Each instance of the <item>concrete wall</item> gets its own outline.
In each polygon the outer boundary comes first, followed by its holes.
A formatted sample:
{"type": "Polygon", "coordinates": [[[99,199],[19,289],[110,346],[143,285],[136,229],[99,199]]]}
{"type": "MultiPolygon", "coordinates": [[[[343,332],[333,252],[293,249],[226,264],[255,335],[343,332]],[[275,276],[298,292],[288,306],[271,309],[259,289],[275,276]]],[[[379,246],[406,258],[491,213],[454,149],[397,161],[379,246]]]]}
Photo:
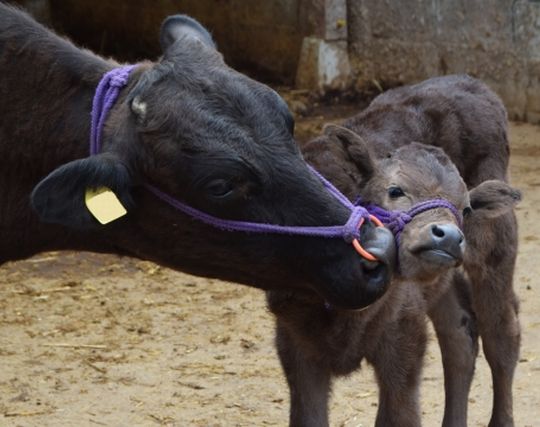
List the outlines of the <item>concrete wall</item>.
{"type": "Polygon", "coordinates": [[[348,0],[349,54],[355,76],[355,85],[359,90],[376,82],[391,85],[413,82],[437,75],[452,73],[468,73],[484,80],[502,97],[512,117],[536,122],[540,121],[540,2],[525,0],[415,0],[392,1],[370,0],[348,0]]]}
{"type": "Polygon", "coordinates": [[[227,60],[237,66],[255,69],[265,76],[292,76],[295,72],[303,28],[300,24],[298,12],[301,0],[274,0],[270,1],[238,0],[88,0],[50,0],[53,21],[60,23],[66,32],[101,52],[119,55],[126,52],[130,53],[127,59],[154,58],[160,54],[158,38],[160,24],[166,16],[178,13],[186,13],[201,21],[212,33],[220,50],[225,56],[227,60]]]}
{"type": "Polygon", "coordinates": [[[346,0],[101,0],[9,0],[22,4],[39,20],[53,26],[56,30],[66,34],[78,43],[101,54],[132,62],[146,58],[155,58],[161,54],[158,42],[159,27],[164,17],[177,13],[186,13],[196,18],[210,30],[227,62],[235,67],[255,74],[256,78],[293,84],[297,80],[302,87],[325,89],[329,88],[336,89],[343,88],[342,69],[349,75],[349,68],[347,51],[346,0]]]}
{"type": "Polygon", "coordinates": [[[160,24],[165,16],[180,12],[194,16],[210,29],[228,63],[265,80],[294,83],[299,87],[324,92],[353,88],[359,91],[380,86],[385,87],[414,82],[436,75],[455,73],[468,73],[484,80],[502,96],[512,117],[540,123],[540,0],[113,0],[10,0],[21,3],[41,19],[50,23],[80,43],[100,53],[128,61],[159,56],[158,34],[160,24]]]}
{"type": "Polygon", "coordinates": [[[166,16],[178,13],[189,14],[197,19],[210,30],[220,50],[231,65],[254,72],[260,78],[293,84],[304,34],[314,34],[320,22],[325,0],[120,0],[10,0],[20,3],[39,19],[53,25],[56,30],[66,34],[76,42],[99,53],[128,61],[157,57],[161,54],[158,41],[160,24],[166,16]]]}

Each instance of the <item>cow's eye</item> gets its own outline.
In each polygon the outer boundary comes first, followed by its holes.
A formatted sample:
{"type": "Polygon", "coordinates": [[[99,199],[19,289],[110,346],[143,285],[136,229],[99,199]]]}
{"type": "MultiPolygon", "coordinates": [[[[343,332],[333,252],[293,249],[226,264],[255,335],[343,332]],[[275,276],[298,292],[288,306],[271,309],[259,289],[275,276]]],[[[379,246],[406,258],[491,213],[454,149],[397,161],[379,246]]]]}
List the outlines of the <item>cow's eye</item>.
{"type": "Polygon", "coordinates": [[[396,186],[393,186],[388,189],[388,194],[390,198],[395,199],[402,197],[405,195],[403,191],[400,187],[396,186]]]}
{"type": "Polygon", "coordinates": [[[234,185],[230,181],[223,179],[214,179],[207,184],[205,188],[207,192],[211,197],[218,198],[223,198],[229,196],[234,190],[234,185]]]}
{"type": "Polygon", "coordinates": [[[467,207],[463,209],[463,217],[466,217],[472,213],[472,209],[471,207],[467,207]]]}

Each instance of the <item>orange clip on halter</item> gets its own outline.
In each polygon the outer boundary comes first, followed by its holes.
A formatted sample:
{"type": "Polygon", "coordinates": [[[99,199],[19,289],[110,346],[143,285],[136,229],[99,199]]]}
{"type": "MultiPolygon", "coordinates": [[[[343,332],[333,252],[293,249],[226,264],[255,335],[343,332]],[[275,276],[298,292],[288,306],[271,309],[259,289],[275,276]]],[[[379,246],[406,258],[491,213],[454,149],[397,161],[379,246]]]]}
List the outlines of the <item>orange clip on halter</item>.
{"type": "MultiPolygon", "coordinates": [[[[364,258],[370,261],[378,261],[376,257],[370,253],[365,250],[361,245],[358,239],[353,239],[352,244],[356,251],[364,258]]],[[[384,226],[378,218],[373,215],[369,215],[371,221],[378,227],[382,227],[384,226]]],[[[359,230],[364,222],[364,218],[361,219],[358,225],[359,230]]]]}

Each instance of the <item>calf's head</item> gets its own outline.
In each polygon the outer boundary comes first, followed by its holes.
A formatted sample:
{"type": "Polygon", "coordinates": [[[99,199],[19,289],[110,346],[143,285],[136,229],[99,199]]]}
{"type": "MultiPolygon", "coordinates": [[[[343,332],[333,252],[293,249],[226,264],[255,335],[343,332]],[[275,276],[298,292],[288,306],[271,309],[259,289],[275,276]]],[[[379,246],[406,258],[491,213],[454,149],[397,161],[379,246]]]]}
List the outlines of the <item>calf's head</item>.
{"type": "Polygon", "coordinates": [[[355,308],[371,303],[383,293],[390,276],[395,253],[390,233],[365,225],[362,236],[366,248],[378,254],[382,262],[376,266],[365,264],[350,245],[341,240],[310,237],[255,235],[219,231],[187,218],[141,188],[146,182],[205,212],[223,218],[286,225],[340,225],[347,221],[349,212],[328,193],[307,167],[293,139],[293,119],[285,103],[275,91],[227,67],[208,33],[200,24],[189,17],[178,15],[164,21],[161,31],[162,57],[157,63],[139,64],[112,110],[104,129],[102,154],[68,163],[55,170],[36,187],[32,196],[33,205],[43,221],[57,223],[98,233],[105,229],[107,238],[128,252],[184,270],[246,283],[265,288],[297,286],[311,287],[334,305],[355,308]],[[106,226],[100,226],[84,207],[85,188],[110,187],[128,209],[128,216],[106,226]]]}
{"type": "Polygon", "coordinates": [[[376,158],[370,150],[369,143],[351,130],[336,126],[327,126],[325,136],[315,141],[306,151],[306,157],[324,172],[331,180],[334,176],[351,198],[360,195],[363,203],[371,203],[392,211],[408,211],[420,203],[435,199],[443,199],[451,203],[457,211],[444,207],[433,208],[417,214],[404,227],[399,237],[398,253],[401,277],[430,281],[443,272],[462,263],[466,244],[463,232],[463,222],[502,215],[513,207],[520,198],[519,192],[502,181],[487,181],[469,191],[454,164],[440,148],[412,142],[391,152],[384,158],[376,158]],[[321,154],[322,144],[330,147],[321,154]]]}

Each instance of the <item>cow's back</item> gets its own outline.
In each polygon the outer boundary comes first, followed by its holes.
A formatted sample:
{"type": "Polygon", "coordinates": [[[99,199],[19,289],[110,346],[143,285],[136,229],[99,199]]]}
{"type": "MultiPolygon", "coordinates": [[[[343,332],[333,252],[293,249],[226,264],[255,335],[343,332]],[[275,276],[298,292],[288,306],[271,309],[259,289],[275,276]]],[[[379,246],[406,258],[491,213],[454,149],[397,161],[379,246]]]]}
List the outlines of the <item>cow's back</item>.
{"type": "Polygon", "coordinates": [[[501,179],[506,180],[509,154],[506,111],[501,101],[493,91],[480,81],[465,75],[450,76],[433,78],[416,85],[402,87],[387,91],[376,98],[367,109],[346,122],[345,126],[356,132],[368,141],[377,155],[383,157],[391,150],[414,141],[437,146],[443,148],[458,168],[470,188],[487,179],[501,179]]]}

